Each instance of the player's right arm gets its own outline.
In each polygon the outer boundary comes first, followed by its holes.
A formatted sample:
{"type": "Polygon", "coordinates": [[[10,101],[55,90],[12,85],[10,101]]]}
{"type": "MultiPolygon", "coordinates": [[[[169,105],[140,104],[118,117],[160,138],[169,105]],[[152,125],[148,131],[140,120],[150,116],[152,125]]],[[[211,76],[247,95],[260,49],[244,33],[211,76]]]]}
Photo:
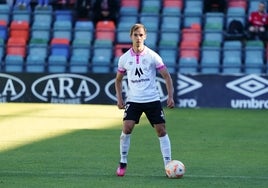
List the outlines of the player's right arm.
{"type": "Polygon", "coordinates": [[[124,105],[124,101],[122,95],[122,82],[124,74],[122,74],[122,73],[118,71],[116,75],[115,84],[115,88],[117,100],[117,105],[119,109],[124,109],[125,103],[124,105]]]}

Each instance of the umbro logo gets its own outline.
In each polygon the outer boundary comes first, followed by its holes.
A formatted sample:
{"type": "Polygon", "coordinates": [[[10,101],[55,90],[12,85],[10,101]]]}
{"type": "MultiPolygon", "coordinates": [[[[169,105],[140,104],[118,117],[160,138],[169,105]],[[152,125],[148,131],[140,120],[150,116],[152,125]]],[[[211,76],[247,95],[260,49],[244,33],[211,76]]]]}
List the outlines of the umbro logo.
{"type": "Polygon", "coordinates": [[[226,87],[239,93],[248,97],[252,98],[268,93],[268,80],[256,75],[255,75],[251,74],[253,75],[248,75],[230,82],[226,84],[226,87]]]}
{"type": "Polygon", "coordinates": [[[188,93],[201,87],[202,87],[202,83],[199,82],[183,75],[179,74],[178,73],[177,87],[178,95],[182,95],[188,93]]]}

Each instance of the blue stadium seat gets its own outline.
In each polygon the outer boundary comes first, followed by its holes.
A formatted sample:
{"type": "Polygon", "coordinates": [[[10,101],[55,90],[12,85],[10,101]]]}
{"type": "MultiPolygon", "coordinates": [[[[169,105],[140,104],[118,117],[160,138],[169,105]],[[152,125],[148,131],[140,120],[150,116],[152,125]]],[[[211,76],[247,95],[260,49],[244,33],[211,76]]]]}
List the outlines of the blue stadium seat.
{"type": "Polygon", "coordinates": [[[53,29],[56,30],[54,29],[59,30],[66,30],[70,31],[72,28],[72,22],[69,20],[56,20],[53,24],[53,29]]]}
{"type": "Polygon", "coordinates": [[[184,74],[188,74],[197,73],[198,69],[198,60],[196,58],[186,57],[183,57],[179,58],[179,72],[184,74]]]}
{"type": "Polygon", "coordinates": [[[148,31],[157,31],[159,27],[159,17],[157,16],[151,16],[145,15],[141,15],[140,18],[140,22],[145,25],[148,31]]]}
{"type": "Polygon", "coordinates": [[[22,56],[14,55],[6,55],[5,60],[5,71],[8,72],[23,72],[24,66],[24,61],[22,56]]]}
{"type": "Polygon", "coordinates": [[[220,63],[221,53],[219,49],[202,49],[202,55],[200,63],[201,65],[201,73],[208,74],[218,74],[220,71],[220,63]]]}
{"type": "Polygon", "coordinates": [[[55,17],[55,21],[71,21],[72,23],[73,19],[73,15],[72,10],[55,10],[54,13],[55,17]]]}
{"type": "Polygon", "coordinates": [[[129,30],[117,30],[116,34],[117,42],[118,43],[129,43],[131,42],[129,30]]]}
{"type": "Polygon", "coordinates": [[[67,68],[67,57],[58,55],[50,55],[48,58],[48,71],[51,73],[62,73],[66,72],[67,68]]]}
{"type": "Polygon", "coordinates": [[[160,48],[158,52],[161,57],[162,57],[163,61],[167,67],[170,73],[175,73],[176,71],[177,54],[177,49],[171,48],[166,48],[162,47],[164,48],[160,48]]]}
{"type": "Polygon", "coordinates": [[[133,15],[138,15],[138,7],[128,6],[121,6],[119,11],[120,17],[123,17],[133,15]]]}
{"type": "Polygon", "coordinates": [[[133,24],[137,23],[138,21],[138,16],[134,15],[130,15],[132,16],[121,16],[118,21],[117,30],[129,30],[133,24]]]}
{"type": "Polygon", "coordinates": [[[26,68],[25,66],[26,72],[42,73],[45,72],[45,61],[46,63],[45,58],[47,57],[41,56],[38,54],[31,54],[27,56],[26,61],[26,68]]]}
{"type": "Polygon", "coordinates": [[[0,12],[0,20],[3,20],[7,22],[8,24],[10,21],[10,15],[5,13],[0,12]]]}
{"type": "Polygon", "coordinates": [[[203,10],[203,1],[201,0],[188,0],[186,1],[185,2],[184,11],[184,15],[189,16],[187,15],[202,16],[203,10]]]}
{"type": "Polygon", "coordinates": [[[32,27],[30,28],[35,29],[46,29],[50,30],[51,29],[52,19],[52,15],[50,14],[41,14],[37,13],[39,14],[34,14],[32,27]]]}
{"type": "Polygon", "coordinates": [[[92,21],[76,21],[75,23],[74,30],[77,31],[94,31],[94,25],[92,21]]]}
{"type": "Polygon", "coordinates": [[[87,73],[88,71],[88,58],[87,56],[77,55],[72,55],[70,59],[70,72],[75,73],[87,73]]]}
{"type": "Polygon", "coordinates": [[[45,30],[40,29],[42,30],[38,29],[32,29],[31,34],[31,38],[39,39],[43,39],[47,41],[47,42],[51,39],[51,35],[50,30],[44,29],[45,30]]]}
{"type": "Polygon", "coordinates": [[[6,41],[8,37],[8,26],[6,26],[0,25],[0,39],[3,39],[1,40],[6,41]]]}
{"type": "Polygon", "coordinates": [[[186,15],[183,20],[183,27],[190,27],[194,24],[197,24],[202,25],[202,17],[198,16],[186,15]]]}
{"type": "Polygon", "coordinates": [[[162,16],[181,16],[181,9],[180,11],[179,7],[175,7],[167,6],[165,7],[163,7],[162,12],[162,16]]]}
{"type": "Polygon", "coordinates": [[[174,16],[165,16],[163,17],[162,18],[161,31],[171,31],[178,32],[180,31],[181,19],[180,17],[174,16]]]}
{"type": "Polygon", "coordinates": [[[28,48],[28,54],[32,56],[36,56],[37,55],[41,58],[46,58],[48,54],[48,45],[44,46],[30,45],[28,48]]]}
{"type": "Polygon", "coordinates": [[[72,47],[72,56],[82,56],[88,59],[90,58],[91,53],[90,49],[86,48],[74,47],[72,47]]]}
{"type": "Polygon", "coordinates": [[[147,31],[147,37],[145,41],[145,44],[150,48],[154,50],[156,50],[158,41],[158,35],[159,35],[157,31],[147,31]]]}
{"type": "Polygon", "coordinates": [[[242,72],[241,68],[242,64],[242,52],[239,50],[224,50],[223,54],[222,65],[222,73],[227,74],[238,74],[242,72]]]}
{"type": "Polygon", "coordinates": [[[158,47],[161,48],[163,47],[168,48],[172,48],[177,49],[178,45],[178,44],[180,41],[180,33],[176,32],[167,32],[163,31],[158,34],[160,34],[159,38],[160,36],[158,47]]]}
{"type": "Polygon", "coordinates": [[[54,29],[52,32],[52,38],[65,38],[69,40],[70,42],[72,39],[72,31],[70,30],[62,30],[54,29]]]}
{"type": "Polygon", "coordinates": [[[249,49],[245,49],[245,65],[244,69],[245,73],[250,74],[259,74],[263,73],[264,61],[264,57],[263,50],[257,50],[249,49]]]}

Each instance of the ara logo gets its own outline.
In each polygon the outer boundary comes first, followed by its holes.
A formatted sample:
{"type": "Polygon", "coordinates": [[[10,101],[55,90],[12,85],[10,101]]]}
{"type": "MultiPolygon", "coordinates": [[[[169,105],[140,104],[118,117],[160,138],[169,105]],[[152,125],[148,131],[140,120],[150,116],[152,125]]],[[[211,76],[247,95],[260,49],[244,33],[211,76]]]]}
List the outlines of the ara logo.
{"type": "Polygon", "coordinates": [[[188,93],[201,87],[202,87],[202,83],[199,82],[183,75],[179,74],[178,75],[177,85],[178,95],[180,96],[184,94],[188,93]]]}
{"type": "Polygon", "coordinates": [[[0,73],[0,102],[14,101],[15,100],[19,98],[25,93],[26,89],[26,87],[23,81],[16,77],[11,75],[0,73]]]}
{"type": "Polygon", "coordinates": [[[235,80],[230,82],[226,84],[226,87],[237,92],[250,98],[252,98],[268,93],[268,80],[263,78],[256,75],[251,74],[235,80]]]}
{"type": "Polygon", "coordinates": [[[36,80],[32,85],[31,89],[33,94],[38,98],[43,101],[48,101],[52,103],[81,103],[82,101],[86,102],[96,97],[100,93],[100,88],[97,82],[92,79],[85,76],[74,74],[55,74],[51,75],[45,76],[36,80]]]}
{"type": "MultiPolygon", "coordinates": [[[[156,83],[158,91],[159,91],[161,103],[162,102],[166,100],[167,100],[167,93],[165,85],[165,80],[159,77],[157,77],[156,80],[157,83],[156,83]]],[[[108,82],[105,87],[105,92],[108,97],[115,101],[117,101],[114,85],[115,83],[115,79],[113,79],[108,82]]],[[[124,76],[122,83],[122,93],[125,98],[128,96],[128,89],[129,91],[127,80],[127,76],[124,76]]]]}

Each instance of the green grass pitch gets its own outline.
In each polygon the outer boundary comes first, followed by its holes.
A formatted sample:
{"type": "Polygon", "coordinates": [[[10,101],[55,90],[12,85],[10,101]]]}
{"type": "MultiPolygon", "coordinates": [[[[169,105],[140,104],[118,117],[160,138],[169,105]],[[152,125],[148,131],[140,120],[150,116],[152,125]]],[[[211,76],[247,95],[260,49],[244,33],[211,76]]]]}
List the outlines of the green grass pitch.
{"type": "MultiPolygon", "coordinates": [[[[13,147],[6,148],[4,143],[0,147],[0,187],[7,188],[53,188],[83,188],[87,187],[114,188],[158,188],[162,187],[205,188],[268,188],[268,115],[266,110],[241,110],[219,109],[165,109],[167,128],[171,141],[173,159],[181,160],[186,166],[185,176],[181,179],[169,179],[165,177],[158,138],[145,117],[142,117],[140,124],[136,126],[132,135],[128,163],[128,168],[125,177],[116,177],[115,172],[119,158],[119,136],[121,132],[121,117],[124,113],[115,107],[92,105],[58,105],[63,107],[48,113],[52,105],[44,105],[40,106],[31,104],[26,109],[15,103],[16,109],[8,112],[10,105],[0,104],[0,132],[16,123],[17,130],[23,130],[23,125],[27,128],[28,124],[34,123],[36,127],[40,126],[44,129],[55,126],[62,126],[58,129],[69,129],[61,134],[52,134],[41,139],[34,139],[23,144],[19,144],[13,147]],[[101,119],[106,119],[113,125],[102,128],[88,128],[82,124],[96,124],[101,119]],[[73,128],[75,123],[79,128],[73,128]],[[71,109],[76,109],[72,114],[71,109]],[[69,122],[72,126],[68,127],[69,122]]],[[[10,138],[16,135],[16,127],[10,134],[10,138]]],[[[9,139],[8,144],[21,141],[9,139]]],[[[34,133],[40,129],[31,128],[34,133]]],[[[1,135],[0,141],[4,142],[1,138],[8,135],[1,135]]]]}

